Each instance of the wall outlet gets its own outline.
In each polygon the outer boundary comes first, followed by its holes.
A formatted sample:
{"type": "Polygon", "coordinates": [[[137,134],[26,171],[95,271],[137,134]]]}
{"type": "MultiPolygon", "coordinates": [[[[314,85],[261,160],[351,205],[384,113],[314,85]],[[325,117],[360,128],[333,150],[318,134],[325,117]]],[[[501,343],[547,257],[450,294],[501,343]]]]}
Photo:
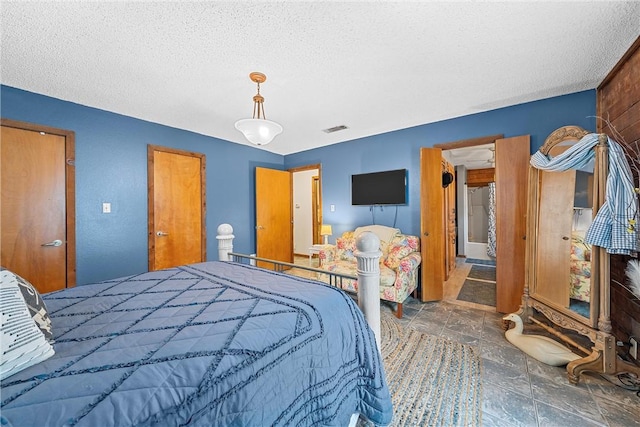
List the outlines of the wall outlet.
{"type": "Polygon", "coordinates": [[[630,348],[629,353],[633,359],[637,360],[638,358],[638,343],[636,339],[632,338],[631,337],[629,341],[630,343],[630,348]]]}

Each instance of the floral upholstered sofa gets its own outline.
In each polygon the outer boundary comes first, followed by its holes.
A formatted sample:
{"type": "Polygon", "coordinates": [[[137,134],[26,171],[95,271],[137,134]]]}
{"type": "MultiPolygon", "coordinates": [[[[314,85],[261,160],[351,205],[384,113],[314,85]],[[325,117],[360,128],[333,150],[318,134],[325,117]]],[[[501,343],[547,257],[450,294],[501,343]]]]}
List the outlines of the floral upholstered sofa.
{"type": "MultiPolygon", "coordinates": [[[[331,245],[319,251],[320,269],[333,272],[357,276],[357,261],[354,254],[356,250],[356,239],[361,232],[368,231],[374,232],[380,238],[380,250],[382,254],[380,260],[380,299],[397,303],[396,316],[402,318],[402,304],[409,295],[417,289],[418,283],[418,267],[421,261],[419,237],[402,234],[399,229],[375,225],[371,226],[360,227],[353,231],[347,231],[340,237],[336,239],[336,245],[331,245]]],[[[343,279],[340,286],[344,291],[357,292],[358,288],[357,280],[343,279]]],[[[319,277],[320,281],[325,278],[319,277]]]]}

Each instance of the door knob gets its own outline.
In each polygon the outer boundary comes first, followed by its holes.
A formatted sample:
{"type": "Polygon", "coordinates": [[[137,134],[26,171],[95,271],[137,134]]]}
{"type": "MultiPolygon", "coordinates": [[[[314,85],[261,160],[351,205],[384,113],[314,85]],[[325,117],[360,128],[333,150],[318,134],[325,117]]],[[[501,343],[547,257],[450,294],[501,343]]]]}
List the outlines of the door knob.
{"type": "Polygon", "coordinates": [[[264,227],[259,225],[255,227],[257,230],[262,229],[264,229],[264,227]]]}
{"type": "Polygon", "coordinates": [[[568,240],[571,239],[567,236],[563,236],[562,239],[564,240],[568,240]]]}
{"type": "Polygon", "coordinates": [[[61,246],[63,242],[61,240],[57,239],[56,240],[46,243],[45,243],[40,246],[47,247],[57,247],[61,246]]]}
{"type": "Polygon", "coordinates": [[[156,234],[158,237],[162,237],[170,235],[169,234],[169,233],[161,231],[157,231],[159,232],[156,232],[156,234]]]}

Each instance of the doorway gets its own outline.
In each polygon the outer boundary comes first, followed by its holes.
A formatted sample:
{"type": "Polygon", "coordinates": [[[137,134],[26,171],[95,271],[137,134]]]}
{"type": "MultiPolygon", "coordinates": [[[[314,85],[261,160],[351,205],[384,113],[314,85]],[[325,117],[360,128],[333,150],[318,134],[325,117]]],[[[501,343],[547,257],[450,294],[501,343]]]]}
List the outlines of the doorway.
{"type": "Polygon", "coordinates": [[[1,184],[2,204],[1,265],[21,276],[33,284],[39,292],[44,293],[75,286],[76,282],[75,195],[75,133],[70,131],[10,120],[1,119],[1,184]]]}
{"type": "Polygon", "coordinates": [[[489,236],[491,211],[495,208],[491,206],[491,194],[489,185],[483,186],[475,186],[471,187],[467,186],[465,197],[465,202],[461,205],[462,212],[467,222],[466,233],[462,238],[464,242],[464,253],[467,258],[490,261],[495,261],[495,257],[492,257],[489,246],[489,236]]]}
{"type": "Polygon", "coordinates": [[[461,224],[458,239],[456,265],[456,274],[452,275],[450,280],[446,281],[444,299],[457,304],[474,308],[495,311],[496,303],[495,213],[495,143],[443,151],[443,156],[454,163],[459,179],[457,187],[457,222],[461,224]]]}
{"type": "Polygon", "coordinates": [[[443,154],[455,160],[458,174],[464,178],[458,188],[459,193],[457,198],[459,206],[458,222],[462,223],[460,241],[458,248],[458,255],[473,259],[486,260],[495,260],[495,182],[496,178],[495,167],[495,144],[485,144],[479,146],[462,148],[443,152],[443,154]]]}
{"type": "Polygon", "coordinates": [[[299,256],[308,256],[310,246],[321,242],[320,230],[322,222],[322,211],[321,188],[320,165],[309,165],[289,170],[292,174],[293,188],[292,202],[293,204],[293,247],[294,255],[299,256]]]}
{"type": "Polygon", "coordinates": [[[316,164],[292,168],[285,171],[256,167],[256,252],[258,257],[293,263],[294,255],[308,256],[310,247],[320,241],[320,226],[322,222],[322,191],[321,166],[316,164]]]}
{"type": "MultiPolygon", "coordinates": [[[[496,176],[488,181],[496,181],[495,233],[496,251],[495,258],[500,261],[495,268],[496,285],[495,290],[495,310],[499,312],[513,312],[518,308],[524,287],[524,271],[528,166],[530,156],[528,135],[502,139],[502,135],[497,135],[436,145],[432,148],[421,148],[421,239],[423,264],[422,269],[421,298],[423,302],[438,300],[447,297],[444,288],[446,278],[445,271],[446,266],[445,241],[448,237],[442,226],[445,222],[444,192],[440,186],[443,162],[461,163],[449,157],[445,158],[445,152],[462,148],[494,144],[495,171],[490,172],[496,176]]],[[[469,185],[470,177],[465,175],[467,171],[463,168],[463,173],[457,173],[457,207],[465,206],[458,199],[466,197],[466,188],[460,186],[465,182],[469,185]]],[[[467,219],[460,219],[462,209],[458,209],[457,236],[466,236],[468,229],[467,219]]],[[[485,162],[485,168],[492,157],[478,159],[485,162]]],[[[462,254],[455,265],[466,258],[466,254],[462,254]]],[[[451,277],[458,277],[455,271],[451,277]]]]}

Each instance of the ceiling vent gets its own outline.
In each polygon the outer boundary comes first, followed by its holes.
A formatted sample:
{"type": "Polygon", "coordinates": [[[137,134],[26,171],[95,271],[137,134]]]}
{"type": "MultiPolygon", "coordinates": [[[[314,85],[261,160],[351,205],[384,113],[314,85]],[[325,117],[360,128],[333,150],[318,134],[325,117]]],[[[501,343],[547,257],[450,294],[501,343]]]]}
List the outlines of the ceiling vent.
{"type": "Polygon", "coordinates": [[[348,129],[348,127],[344,125],[340,125],[333,127],[322,130],[326,133],[331,133],[343,130],[348,129]]]}

